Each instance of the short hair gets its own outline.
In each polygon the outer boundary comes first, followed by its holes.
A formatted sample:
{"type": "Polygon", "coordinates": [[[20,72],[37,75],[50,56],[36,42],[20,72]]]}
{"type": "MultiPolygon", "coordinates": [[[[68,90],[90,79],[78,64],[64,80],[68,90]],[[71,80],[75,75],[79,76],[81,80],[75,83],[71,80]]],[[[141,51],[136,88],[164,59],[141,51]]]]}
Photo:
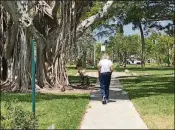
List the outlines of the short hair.
{"type": "Polygon", "coordinates": [[[109,58],[108,54],[103,54],[102,57],[102,59],[109,59],[109,58]]]}

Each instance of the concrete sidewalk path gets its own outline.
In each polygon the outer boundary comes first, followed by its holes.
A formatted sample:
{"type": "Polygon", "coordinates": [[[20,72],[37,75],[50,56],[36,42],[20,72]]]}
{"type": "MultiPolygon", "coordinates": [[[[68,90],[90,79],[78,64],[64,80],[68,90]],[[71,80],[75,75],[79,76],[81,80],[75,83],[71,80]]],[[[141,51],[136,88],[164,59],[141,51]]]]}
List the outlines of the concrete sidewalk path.
{"type": "MultiPolygon", "coordinates": [[[[110,100],[108,104],[104,105],[101,102],[101,96],[99,83],[97,83],[96,87],[97,91],[91,95],[91,99],[81,125],[80,129],[148,129],[144,122],[135,109],[135,108],[131,102],[128,98],[127,94],[123,89],[119,81],[116,77],[123,76],[125,76],[125,73],[118,72],[114,72],[112,76],[110,88],[110,100]]],[[[93,75],[97,76],[97,74],[93,72],[94,73],[89,73],[88,75],[93,77],[93,75]]]]}

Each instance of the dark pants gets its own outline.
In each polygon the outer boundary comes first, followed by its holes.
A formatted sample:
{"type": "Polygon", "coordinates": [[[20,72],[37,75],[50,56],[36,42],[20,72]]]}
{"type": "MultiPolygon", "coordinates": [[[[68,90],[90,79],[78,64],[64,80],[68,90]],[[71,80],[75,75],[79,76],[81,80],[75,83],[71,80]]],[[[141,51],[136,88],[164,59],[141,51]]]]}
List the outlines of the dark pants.
{"type": "Polygon", "coordinates": [[[101,73],[99,78],[100,82],[101,92],[102,98],[104,95],[106,99],[109,99],[109,89],[111,78],[111,72],[107,72],[105,73],[101,73]]]}

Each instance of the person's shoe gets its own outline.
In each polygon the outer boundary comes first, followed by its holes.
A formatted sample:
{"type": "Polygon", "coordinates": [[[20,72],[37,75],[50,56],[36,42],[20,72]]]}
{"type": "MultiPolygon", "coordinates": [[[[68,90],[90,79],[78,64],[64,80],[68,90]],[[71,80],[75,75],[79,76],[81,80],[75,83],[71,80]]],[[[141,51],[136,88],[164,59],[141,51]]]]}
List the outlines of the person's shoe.
{"type": "Polygon", "coordinates": [[[106,99],[106,103],[109,103],[109,99],[106,99]]]}
{"type": "Polygon", "coordinates": [[[102,104],[106,104],[106,100],[104,96],[103,95],[102,104]]]}

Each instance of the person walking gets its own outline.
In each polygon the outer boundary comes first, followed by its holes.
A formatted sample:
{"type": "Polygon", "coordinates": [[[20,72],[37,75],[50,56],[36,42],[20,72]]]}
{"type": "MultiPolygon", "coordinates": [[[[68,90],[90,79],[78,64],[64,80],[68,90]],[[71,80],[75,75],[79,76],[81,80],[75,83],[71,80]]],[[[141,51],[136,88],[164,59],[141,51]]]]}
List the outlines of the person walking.
{"type": "Polygon", "coordinates": [[[98,70],[100,85],[101,89],[102,103],[102,104],[106,104],[109,100],[109,89],[111,78],[111,77],[113,70],[113,64],[111,60],[110,60],[108,55],[106,54],[104,54],[98,64],[98,70]]]}

